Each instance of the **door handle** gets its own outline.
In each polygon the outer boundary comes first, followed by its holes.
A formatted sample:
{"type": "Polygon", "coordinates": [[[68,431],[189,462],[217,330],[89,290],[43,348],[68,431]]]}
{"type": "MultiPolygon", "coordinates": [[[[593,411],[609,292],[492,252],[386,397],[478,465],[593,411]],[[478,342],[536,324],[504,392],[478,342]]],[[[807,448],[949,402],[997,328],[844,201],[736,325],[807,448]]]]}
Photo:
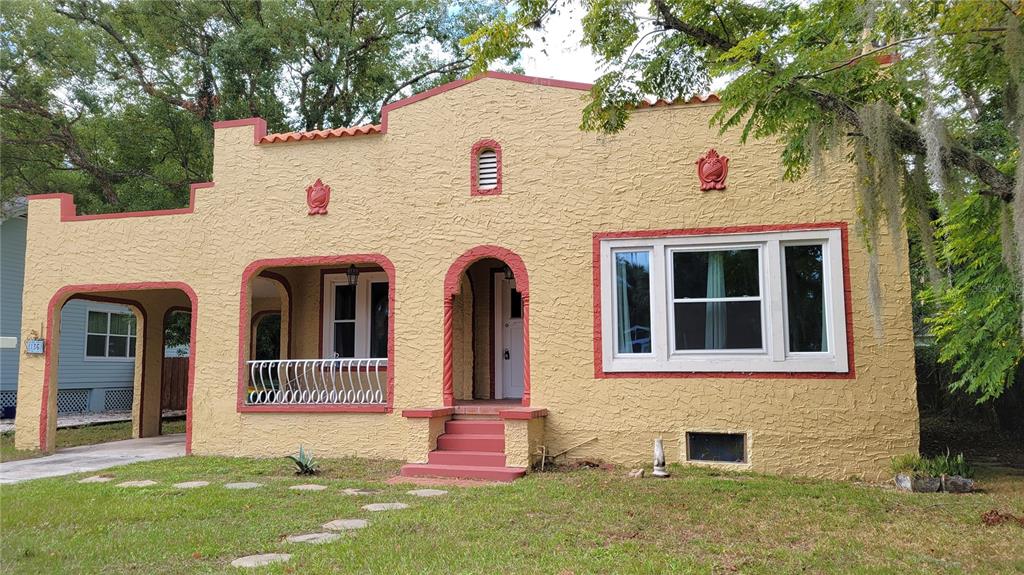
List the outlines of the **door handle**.
{"type": "Polygon", "coordinates": [[[504,359],[505,360],[510,360],[510,353],[508,349],[506,349],[508,348],[504,349],[504,355],[503,353],[504,359]]]}

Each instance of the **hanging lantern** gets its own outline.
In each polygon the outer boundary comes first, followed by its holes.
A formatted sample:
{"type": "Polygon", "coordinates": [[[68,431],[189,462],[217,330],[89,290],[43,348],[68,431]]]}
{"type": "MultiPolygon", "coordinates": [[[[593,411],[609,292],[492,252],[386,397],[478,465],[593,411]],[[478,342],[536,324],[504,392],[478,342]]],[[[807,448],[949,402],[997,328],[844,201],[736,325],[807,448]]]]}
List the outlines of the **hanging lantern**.
{"type": "Polygon", "coordinates": [[[348,286],[354,286],[357,284],[358,278],[360,272],[359,271],[354,264],[350,265],[346,273],[348,280],[348,286]]]}

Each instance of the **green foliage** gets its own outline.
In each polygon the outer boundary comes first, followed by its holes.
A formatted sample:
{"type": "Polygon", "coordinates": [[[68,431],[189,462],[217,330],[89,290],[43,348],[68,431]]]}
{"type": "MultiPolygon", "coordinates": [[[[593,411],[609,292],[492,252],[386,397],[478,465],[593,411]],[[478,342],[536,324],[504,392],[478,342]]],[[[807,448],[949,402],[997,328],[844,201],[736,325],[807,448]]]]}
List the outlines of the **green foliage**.
{"type": "MultiPolygon", "coordinates": [[[[607,132],[622,131],[641,98],[677,99],[708,91],[713,79],[724,84],[712,123],[722,130],[738,129],[742,140],[766,138],[780,140],[786,178],[802,178],[813,165],[819,173],[829,150],[844,155],[857,166],[858,234],[869,250],[870,299],[878,337],[883,339],[877,243],[882,224],[895,239],[908,232],[912,243],[910,264],[928,272],[925,283],[915,277],[915,287],[933,290],[914,311],[927,316],[946,360],[960,372],[957,387],[987,401],[1003,392],[1023,354],[1020,283],[1024,272],[1024,236],[1009,229],[1024,226],[1024,160],[1020,153],[1024,129],[1024,7],[1018,2],[979,0],[765,0],[589,0],[583,23],[583,40],[607,70],[595,83],[581,119],[582,129],[607,132]],[[998,203],[1009,204],[1017,187],[1017,199],[999,215],[998,203]]],[[[545,18],[569,2],[520,1],[509,18],[483,27],[464,42],[475,72],[513,56],[529,42],[524,30],[542,26],[545,18]]]]}
{"type": "Polygon", "coordinates": [[[129,0],[115,3],[96,0],[10,0],[0,3],[0,127],[0,200],[27,194],[59,192],[73,193],[81,211],[100,212],[178,207],[187,203],[189,183],[210,180],[212,169],[212,121],[262,116],[272,131],[311,130],[378,121],[382,104],[456,78],[471,65],[458,40],[502,11],[497,0],[396,0],[337,2],[332,0],[222,1],[129,0]]]}
{"type": "Polygon", "coordinates": [[[319,473],[319,465],[313,457],[311,453],[306,452],[301,445],[297,455],[290,455],[286,457],[293,462],[296,468],[296,475],[314,475],[319,473]]]}
{"type": "Polygon", "coordinates": [[[948,451],[944,454],[923,458],[916,454],[906,454],[892,458],[891,467],[893,473],[899,474],[904,473],[919,477],[959,476],[969,478],[974,477],[974,471],[966,461],[962,453],[952,456],[948,451]]]}
{"type": "Polygon", "coordinates": [[[998,232],[1000,207],[998,200],[975,195],[954,203],[939,222],[942,257],[950,268],[951,284],[943,289],[926,288],[922,295],[926,303],[934,304],[935,313],[924,320],[940,343],[940,360],[951,363],[960,376],[952,387],[976,396],[979,402],[996,397],[1012,383],[1016,366],[1024,359],[1024,343],[1021,339],[1020,318],[1020,288],[1002,257],[1002,246],[998,232]]]}

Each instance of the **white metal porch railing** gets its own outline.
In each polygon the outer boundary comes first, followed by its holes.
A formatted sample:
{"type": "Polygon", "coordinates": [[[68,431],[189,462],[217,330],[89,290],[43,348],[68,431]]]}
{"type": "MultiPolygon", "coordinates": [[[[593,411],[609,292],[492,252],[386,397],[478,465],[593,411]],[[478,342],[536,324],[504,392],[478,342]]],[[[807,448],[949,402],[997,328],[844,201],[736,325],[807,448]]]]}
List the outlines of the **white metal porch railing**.
{"type": "Polygon", "coordinates": [[[246,405],[285,405],[304,404],[327,405],[334,404],[373,405],[386,403],[387,358],[339,358],[334,359],[260,360],[246,362],[249,369],[249,382],[246,405]]]}

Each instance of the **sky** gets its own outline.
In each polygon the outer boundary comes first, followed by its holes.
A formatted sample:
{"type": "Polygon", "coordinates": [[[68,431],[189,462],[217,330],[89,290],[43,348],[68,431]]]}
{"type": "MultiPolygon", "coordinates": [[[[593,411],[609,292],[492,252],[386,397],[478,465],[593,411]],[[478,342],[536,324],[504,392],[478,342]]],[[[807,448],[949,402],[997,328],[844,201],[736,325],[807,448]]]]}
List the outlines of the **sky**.
{"type": "Polygon", "coordinates": [[[583,7],[574,3],[567,7],[563,8],[556,14],[545,19],[544,30],[529,32],[535,45],[523,51],[520,62],[527,75],[563,80],[592,83],[602,74],[596,58],[589,49],[580,45],[582,37],[582,18],[585,12],[583,7]]]}

